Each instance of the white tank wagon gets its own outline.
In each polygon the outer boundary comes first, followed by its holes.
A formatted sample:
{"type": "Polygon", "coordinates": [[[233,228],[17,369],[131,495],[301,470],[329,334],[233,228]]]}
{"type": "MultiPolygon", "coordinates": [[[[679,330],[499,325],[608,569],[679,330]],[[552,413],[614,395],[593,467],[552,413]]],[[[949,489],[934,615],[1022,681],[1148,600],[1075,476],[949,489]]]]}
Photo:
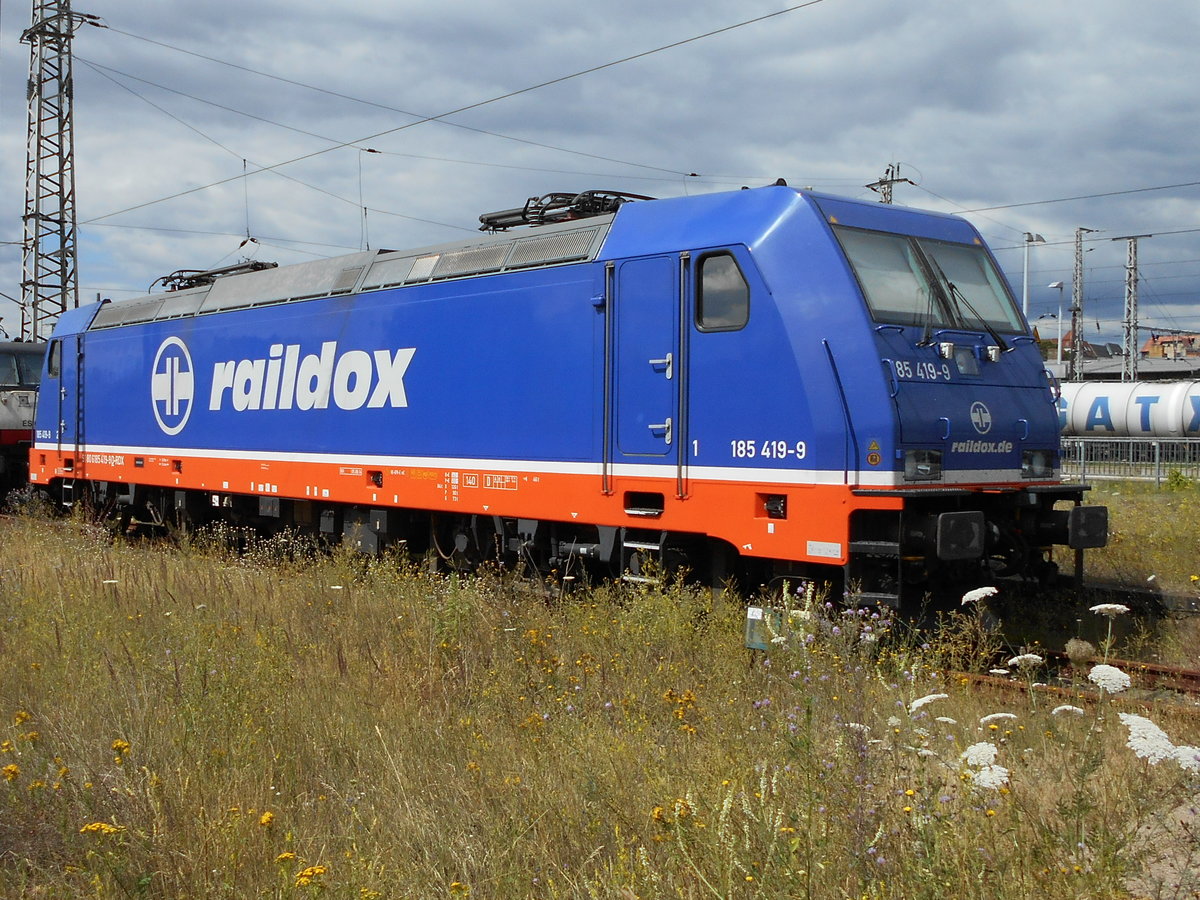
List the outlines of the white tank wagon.
{"type": "Polygon", "coordinates": [[[1063,435],[1071,437],[1200,438],[1200,381],[1178,381],[1174,382],[1069,382],[1061,384],[1061,395],[1058,401],[1060,427],[1063,435]]]}

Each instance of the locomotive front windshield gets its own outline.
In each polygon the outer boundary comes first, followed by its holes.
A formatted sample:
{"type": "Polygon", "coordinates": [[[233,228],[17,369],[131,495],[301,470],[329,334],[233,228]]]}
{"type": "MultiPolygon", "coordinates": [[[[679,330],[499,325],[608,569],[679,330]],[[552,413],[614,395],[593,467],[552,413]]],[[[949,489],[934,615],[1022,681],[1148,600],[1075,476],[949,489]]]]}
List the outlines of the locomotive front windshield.
{"type": "Polygon", "coordinates": [[[36,386],[40,380],[42,360],[42,354],[38,352],[14,352],[0,350],[0,388],[8,388],[24,386],[36,386]]]}
{"type": "Polygon", "coordinates": [[[902,235],[835,226],[834,230],[849,260],[876,322],[932,328],[952,328],[1022,334],[1024,327],[1020,315],[991,259],[981,247],[902,235]]]}

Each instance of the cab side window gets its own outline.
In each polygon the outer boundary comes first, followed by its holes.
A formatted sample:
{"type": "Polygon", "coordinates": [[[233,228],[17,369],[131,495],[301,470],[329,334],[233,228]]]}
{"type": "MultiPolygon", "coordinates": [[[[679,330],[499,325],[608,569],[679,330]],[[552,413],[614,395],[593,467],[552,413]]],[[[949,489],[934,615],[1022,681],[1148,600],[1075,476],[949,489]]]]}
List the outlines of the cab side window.
{"type": "Polygon", "coordinates": [[[750,293],[748,284],[733,256],[727,252],[705,256],[700,262],[697,282],[696,325],[702,331],[730,331],[742,329],[748,323],[750,293]]]}
{"type": "Polygon", "coordinates": [[[14,387],[21,384],[20,375],[17,365],[17,358],[15,354],[9,353],[0,353],[0,386],[9,387],[14,387]]]}
{"type": "Polygon", "coordinates": [[[61,364],[61,341],[51,341],[47,365],[48,376],[57,378],[60,374],[61,364]]]}

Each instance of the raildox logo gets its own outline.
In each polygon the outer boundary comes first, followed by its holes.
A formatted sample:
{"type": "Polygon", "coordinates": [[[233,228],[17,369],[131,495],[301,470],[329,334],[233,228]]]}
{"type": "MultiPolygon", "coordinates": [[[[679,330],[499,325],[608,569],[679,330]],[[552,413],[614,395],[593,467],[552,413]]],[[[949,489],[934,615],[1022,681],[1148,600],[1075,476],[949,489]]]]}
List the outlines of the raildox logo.
{"type": "MultiPolygon", "coordinates": [[[[339,353],[337,341],[322,342],[319,352],[302,355],[300,344],[271,344],[266,358],[219,361],[213,365],[208,408],[213,411],[231,408],[236,412],[255,410],[308,410],[332,408],[347,410],[408,407],[404,376],[417,348],[369,351],[354,349],[339,353]]],[[[188,422],[198,390],[195,370],[188,348],[179,337],[171,337],[161,343],[152,368],[151,393],[155,418],[163,432],[169,435],[179,434],[188,422]]]]}
{"type": "Polygon", "coordinates": [[[261,410],[307,410],[333,408],[348,410],[408,407],[404,376],[417,348],[367,351],[353,348],[339,353],[337,341],[322,342],[319,352],[302,355],[300,344],[271,344],[266,358],[222,361],[214,364],[209,399],[209,410],[225,409],[227,400],[234,411],[261,410]]]}
{"type": "Polygon", "coordinates": [[[992,425],[992,416],[987,406],[983,403],[979,401],[975,401],[972,405],[970,411],[970,419],[976,431],[980,434],[986,434],[990,429],[992,425]]]}
{"type": "Polygon", "coordinates": [[[194,369],[188,348],[179,337],[172,337],[162,342],[158,350],[152,367],[151,388],[152,407],[157,422],[162,431],[169,435],[178,434],[185,426],[191,413],[195,391],[194,369]]]}

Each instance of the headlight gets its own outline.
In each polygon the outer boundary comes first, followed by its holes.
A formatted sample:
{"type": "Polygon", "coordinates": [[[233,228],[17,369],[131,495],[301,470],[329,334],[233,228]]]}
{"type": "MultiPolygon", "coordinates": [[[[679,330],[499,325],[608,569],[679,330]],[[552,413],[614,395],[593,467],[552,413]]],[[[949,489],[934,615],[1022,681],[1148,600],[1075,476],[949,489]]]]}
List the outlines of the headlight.
{"type": "Polygon", "coordinates": [[[904,478],[909,481],[936,480],[941,478],[942,470],[942,452],[937,450],[908,450],[905,454],[905,467],[904,478]]]}
{"type": "Polygon", "coordinates": [[[1056,454],[1051,450],[1023,450],[1021,468],[1023,478],[1036,479],[1047,479],[1053,476],[1054,463],[1056,454]]]}

